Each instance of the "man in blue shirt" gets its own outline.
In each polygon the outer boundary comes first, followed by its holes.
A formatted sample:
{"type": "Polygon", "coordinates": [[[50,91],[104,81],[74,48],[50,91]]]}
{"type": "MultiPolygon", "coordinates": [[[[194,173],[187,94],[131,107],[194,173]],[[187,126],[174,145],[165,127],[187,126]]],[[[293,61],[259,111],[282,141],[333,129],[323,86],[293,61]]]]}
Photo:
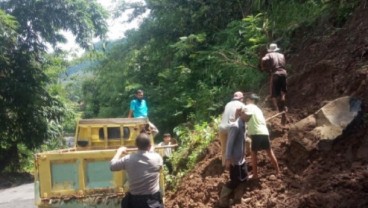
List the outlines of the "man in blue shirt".
{"type": "Polygon", "coordinates": [[[146,102],[144,98],[144,94],[143,90],[137,90],[135,94],[135,99],[133,99],[130,103],[130,108],[128,116],[128,118],[131,118],[133,114],[134,119],[135,118],[147,118],[148,116],[148,107],[146,102]]]}
{"type": "MultiPolygon", "coordinates": [[[[135,118],[148,118],[148,107],[146,102],[144,98],[144,94],[143,90],[137,90],[135,94],[135,99],[133,99],[130,103],[130,108],[128,116],[128,118],[131,118],[133,114],[134,119],[135,118]]],[[[159,131],[155,125],[149,121],[149,126],[150,130],[153,134],[153,136],[156,136],[157,135],[159,131]]]]}

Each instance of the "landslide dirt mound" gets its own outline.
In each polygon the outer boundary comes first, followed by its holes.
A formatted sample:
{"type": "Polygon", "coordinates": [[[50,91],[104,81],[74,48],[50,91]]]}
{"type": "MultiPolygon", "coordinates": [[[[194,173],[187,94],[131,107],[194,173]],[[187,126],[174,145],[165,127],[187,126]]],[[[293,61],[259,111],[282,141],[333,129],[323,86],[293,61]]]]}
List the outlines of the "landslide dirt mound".
{"type": "MultiPolygon", "coordinates": [[[[290,167],[288,161],[292,160],[289,155],[290,147],[288,142],[287,131],[279,126],[280,118],[273,119],[268,125],[271,132],[272,146],[282,171],[281,176],[273,176],[274,170],[264,152],[259,154],[259,165],[260,179],[246,182],[236,189],[233,198],[234,203],[233,207],[362,207],[368,207],[368,127],[367,108],[363,109],[363,116],[357,121],[341,136],[336,139],[327,150],[316,150],[306,158],[307,166],[297,167],[290,167]]],[[[367,0],[362,0],[360,5],[342,28],[337,28],[332,24],[327,23],[317,32],[313,31],[306,35],[307,31],[302,31],[300,37],[296,34],[294,42],[299,43],[292,46],[293,54],[286,54],[288,62],[291,66],[291,75],[288,80],[288,102],[290,123],[295,122],[313,113],[324,105],[328,101],[347,95],[357,97],[363,101],[363,105],[367,106],[368,96],[367,90],[368,80],[368,4],[367,0]]],[[[228,172],[224,172],[221,166],[219,141],[216,141],[208,147],[206,157],[198,163],[195,169],[184,178],[176,191],[167,190],[166,201],[166,207],[187,208],[217,207],[218,196],[221,188],[229,179],[228,172]]],[[[269,117],[275,113],[264,107],[265,116],[269,117]]],[[[250,158],[247,158],[248,170],[250,170],[250,158]]]]}
{"type": "MultiPolygon", "coordinates": [[[[293,199],[288,197],[288,191],[291,192],[291,190],[287,190],[289,178],[291,173],[285,165],[280,157],[284,155],[287,139],[285,136],[287,131],[279,126],[280,118],[276,118],[270,124],[271,134],[275,136],[272,142],[272,145],[279,160],[279,164],[283,174],[277,177],[273,175],[275,171],[269,161],[265,153],[259,153],[258,157],[259,163],[259,180],[251,180],[240,185],[235,191],[232,198],[235,204],[233,207],[251,207],[268,206],[275,207],[278,202],[284,208],[286,204],[291,205],[296,204],[293,199]]],[[[167,191],[165,207],[183,207],[194,208],[217,207],[217,202],[219,198],[219,193],[222,187],[229,179],[229,173],[222,168],[221,161],[221,150],[219,141],[215,140],[207,149],[205,158],[199,162],[195,169],[190,173],[186,175],[175,192],[171,191],[167,191]]],[[[248,170],[251,170],[250,157],[247,157],[248,170]]],[[[266,112],[266,117],[271,116],[273,112],[266,112]]]]}

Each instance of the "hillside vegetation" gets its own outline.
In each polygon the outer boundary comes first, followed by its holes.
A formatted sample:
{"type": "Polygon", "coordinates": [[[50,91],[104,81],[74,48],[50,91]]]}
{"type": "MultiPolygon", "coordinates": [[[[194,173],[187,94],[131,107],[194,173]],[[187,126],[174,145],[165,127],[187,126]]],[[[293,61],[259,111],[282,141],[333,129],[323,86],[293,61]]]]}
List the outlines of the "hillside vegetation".
{"type": "MultiPolygon", "coordinates": [[[[101,37],[106,31],[105,25],[106,13],[93,1],[86,1],[66,11],[49,1],[29,1],[32,6],[38,5],[41,10],[33,13],[19,1],[5,1],[1,3],[0,23],[6,35],[0,35],[2,43],[0,62],[4,67],[0,70],[1,88],[0,94],[1,114],[0,171],[18,171],[30,164],[25,162],[36,151],[46,148],[60,148],[59,139],[65,131],[73,132],[75,117],[126,117],[130,101],[136,89],[143,89],[150,109],[150,120],[157,125],[161,132],[174,132],[180,146],[171,160],[175,166],[173,174],[167,174],[167,207],[216,207],[220,188],[228,176],[223,171],[219,157],[219,146],[216,135],[218,117],[234,91],[258,92],[263,99],[266,95],[267,74],[260,70],[259,59],[264,54],[269,43],[276,42],[286,56],[289,79],[288,105],[290,110],[290,123],[296,122],[319,109],[327,101],[346,95],[354,95],[366,103],[368,94],[366,93],[368,56],[367,0],[338,0],[334,1],[318,0],[282,0],[278,1],[260,0],[249,1],[203,0],[147,0],[143,3],[128,4],[122,1],[117,13],[133,9],[131,19],[138,18],[148,10],[149,14],[138,29],[127,32],[125,39],[112,43],[107,49],[90,56],[92,64],[87,73],[75,73],[74,69],[84,64],[70,68],[73,75],[66,85],[59,80],[65,77],[67,64],[64,60],[64,55],[59,53],[49,56],[45,54],[45,46],[36,34],[41,34],[43,40],[55,44],[64,40],[56,31],[67,28],[77,34],[81,45],[88,48],[91,33],[101,37]],[[57,21],[46,21],[44,12],[51,8],[56,9],[60,15],[70,14],[70,22],[64,25],[57,21]],[[96,14],[84,17],[85,21],[79,22],[77,16],[79,10],[87,11],[82,14],[96,14]],[[205,187],[204,192],[199,192],[197,187],[205,187]],[[28,27],[34,20],[37,27],[28,27]],[[39,23],[37,14],[44,14],[41,19],[39,23]],[[15,160],[8,161],[9,155],[15,160]]],[[[270,168],[264,157],[260,157],[261,181],[244,184],[236,193],[234,207],[367,207],[367,147],[367,111],[361,121],[355,127],[354,134],[345,135],[334,143],[329,151],[315,153],[308,161],[309,166],[296,170],[289,167],[288,142],[288,129],[279,127],[279,119],[271,120],[270,127],[276,155],[282,168],[281,178],[271,177],[270,168]]],[[[264,106],[265,115],[270,116],[276,113],[264,106]]]]}
{"type": "MultiPolygon", "coordinates": [[[[368,186],[367,182],[368,176],[368,134],[367,127],[368,121],[366,105],[368,98],[366,91],[368,76],[368,41],[365,35],[368,31],[368,22],[365,16],[368,11],[367,1],[361,1],[344,23],[330,20],[322,19],[316,24],[299,28],[290,39],[291,43],[286,52],[292,73],[288,80],[289,93],[288,100],[290,125],[294,124],[300,120],[315,112],[329,101],[344,96],[354,96],[363,102],[363,108],[361,114],[345,132],[335,140],[310,152],[303,161],[296,161],[295,154],[305,154],[302,152],[291,154],[294,150],[290,143],[289,130],[280,126],[280,118],[275,118],[268,123],[271,134],[272,146],[279,161],[282,172],[280,176],[275,178],[274,171],[265,154],[259,153],[261,175],[260,180],[251,180],[238,187],[232,197],[234,203],[231,207],[243,208],[248,207],[367,207],[368,186]]],[[[196,166],[183,177],[174,189],[167,194],[167,207],[218,207],[218,201],[221,188],[229,179],[228,173],[224,171],[221,165],[220,147],[217,138],[213,137],[209,146],[204,149],[205,153],[200,156],[196,166]],[[199,192],[198,187],[203,187],[199,192]]],[[[276,113],[266,106],[262,106],[266,117],[270,117],[276,113]]],[[[250,158],[247,158],[248,167],[250,170],[250,158]]]]}

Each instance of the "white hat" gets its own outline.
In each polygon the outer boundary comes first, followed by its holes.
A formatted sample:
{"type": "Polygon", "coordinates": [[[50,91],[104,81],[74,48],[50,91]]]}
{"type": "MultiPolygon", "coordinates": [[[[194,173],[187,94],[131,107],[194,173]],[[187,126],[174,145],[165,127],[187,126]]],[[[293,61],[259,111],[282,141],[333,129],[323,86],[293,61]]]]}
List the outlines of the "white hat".
{"type": "Polygon", "coordinates": [[[241,112],[247,115],[253,115],[253,113],[248,106],[244,106],[241,108],[241,112]]]}
{"type": "Polygon", "coordinates": [[[268,52],[273,52],[281,50],[280,49],[280,47],[279,49],[276,43],[271,43],[269,46],[268,52]]]}
{"type": "Polygon", "coordinates": [[[239,100],[243,98],[243,93],[239,91],[238,91],[234,93],[233,98],[235,100],[239,100]]]}

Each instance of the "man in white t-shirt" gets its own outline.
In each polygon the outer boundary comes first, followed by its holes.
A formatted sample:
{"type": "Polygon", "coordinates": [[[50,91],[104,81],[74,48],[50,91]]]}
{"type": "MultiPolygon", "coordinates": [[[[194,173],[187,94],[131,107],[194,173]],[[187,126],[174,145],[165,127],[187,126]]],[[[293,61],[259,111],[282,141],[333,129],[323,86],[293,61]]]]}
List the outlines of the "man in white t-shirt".
{"type": "MultiPolygon", "coordinates": [[[[163,158],[164,164],[167,168],[170,174],[171,172],[172,174],[172,165],[169,159],[172,154],[173,148],[171,147],[166,147],[164,150],[164,154],[163,158]]],[[[171,139],[171,134],[169,133],[165,133],[163,136],[163,141],[158,144],[158,146],[163,146],[163,147],[167,146],[172,145],[171,139]]]]}
{"type": "Polygon", "coordinates": [[[229,127],[231,123],[236,121],[236,110],[246,105],[242,102],[243,100],[243,93],[239,91],[238,91],[236,92],[235,92],[231,101],[226,104],[222,117],[221,123],[219,125],[219,137],[221,144],[222,152],[221,150],[222,158],[222,165],[225,166],[225,155],[227,140],[229,127]]]}

